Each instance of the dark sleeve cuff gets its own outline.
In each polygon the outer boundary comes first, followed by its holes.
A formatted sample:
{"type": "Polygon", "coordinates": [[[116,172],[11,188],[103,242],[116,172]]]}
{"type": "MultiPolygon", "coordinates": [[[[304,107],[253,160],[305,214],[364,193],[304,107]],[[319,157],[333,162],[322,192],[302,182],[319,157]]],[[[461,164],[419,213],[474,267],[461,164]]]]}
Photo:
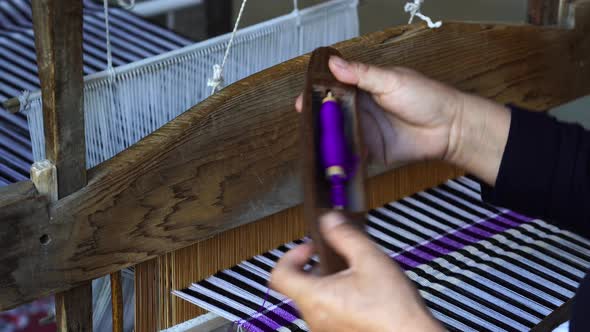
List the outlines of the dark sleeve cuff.
{"type": "Polygon", "coordinates": [[[536,205],[541,204],[550,197],[547,192],[551,186],[551,176],[554,164],[550,157],[558,155],[551,152],[559,148],[559,139],[555,133],[556,121],[543,112],[530,112],[511,106],[511,122],[507,144],[504,152],[495,186],[494,188],[482,183],[482,196],[483,200],[492,204],[502,206],[535,216],[543,215],[543,210],[536,205]]]}

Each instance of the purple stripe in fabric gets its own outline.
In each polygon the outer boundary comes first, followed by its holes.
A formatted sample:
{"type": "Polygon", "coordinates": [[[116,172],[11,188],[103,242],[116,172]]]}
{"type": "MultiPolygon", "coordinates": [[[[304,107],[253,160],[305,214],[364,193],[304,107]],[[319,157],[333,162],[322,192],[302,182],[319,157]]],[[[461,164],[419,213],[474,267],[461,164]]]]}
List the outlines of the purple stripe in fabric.
{"type": "MultiPolygon", "coordinates": [[[[243,327],[246,331],[251,332],[266,332],[251,323],[247,322],[244,322],[240,323],[237,325],[243,327]]],[[[249,320],[251,320],[250,318],[249,320]]]]}
{"type": "MultiPolygon", "coordinates": [[[[285,312],[285,315],[289,315],[290,318],[291,316],[293,320],[298,319],[300,315],[298,311],[290,301],[291,300],[287,299],[277,305],[278,306],[282,308],[285,312]]],[[[288,319],[286,317],[286,316],[282,318],[288,319]]]]}
{"type": "Polygon", "coordinates": [[[529,222],[535,219],[533,218],[531,218],[518,213],[513,211],[508,211],[508,215],[521,220],[524,222],[529,222]]]}
{"type": "MultiPolygon", "coordinates": [[[[253,318],[247,319],[249,320],[243,324],[247,323],[255,320],[267,326],[273,330],[275,330],[281,327],[283,327],[282,326],[271,319],[264,314],[262,314],[255,317],[251,317],[253,318]]],[[[270,310],[271,312],[276,313],[274,310],[270,310]]]]}
{"type": "Polygon", "coordinates": [[[402,265],[412,268],[413,268],[422,264],[421,262],[416,262],[416,261],[401,254],[392,258],[402,265]]]}
{"type": "Polygon", "coordinates": [[[444,244],[449,247],[453,247],[458,251],[467,245],[478,242],[484,239],[489,238],[506,230],[521,225],[527,218],[521,218],[520,222],[507,219],[501,214],[475,223],[462,229],[457,230],[437,239],[433,239],[410,250],[394,257],[395,260],[403,262],[410,267],[413,268],[447,254],[452,251],[438,244],[444,244]],[[423,251],[427,248],[431,250],[441,254],[436,257],[423,251]],[[418,262],[407,257],[411,255],[424,259],[424,262],[418,262]],[[451,237],[457,237],[462,239],[467,243],[463,244],[453,240],[451,237]],[[492,231],[485,230],[481,228],[482,226],[492,231]]]}
{"type": "Polygon", "coordinates": [[[291,299],[287,299],[282,302],[278,304],[270,309],[265,310],[257,317],[252,317],[245,321],[238,323],[238,326],[245,328],[248,331],[254,332],[255,331],[259,331],[261,330],[250,322],[254,320],[259,321],[275,330],[282,327],[275,323],[273,326],[271,326],[264,321],[259,320],[262,317],[269,319],[266,317],[266,313],[271,312],[279,316],[289,322],[292,323],[301,318],[297,317],[299,316],[292,315],[289,311],[297,313],[297,309],[293,305],[291,299]],[[275,324],[278,327],[273,327],[275,324]]]}
{"type": "MultiPolygon", "coordinates": [[[[405,268],[414,268],[420,265],[452,252],[447,246],[459,250],[470,244],[475,243],[505,231],[505,230],[519,226],[523,223],[531,221],[532,219],[511,211],[506,212],[475,223],[465,228],[451,232],[440,238],[431,240],[408,251],[392,257],[405,268]],[[427,251],[441,253],[436,257],[424,251],[424,249],[430,249],[427,251]],[[453,240],[452,237],[460,238],[466,242],[465,244],[453,240]],[[517,221],[508,219],[504,216],[510,216],[517,221]],[[419,258],[420,262],[412,258],[409,257],[419,258]],[[483,225],[487,230],[483,229],[483,225]]],[[[266,312],[271,311],[291,323],[300,318],[296,315],[292,315],[298,311],[292,304],[291,300],[286,300],[266,312]]],[[[247,320],[239,325],[253,332],[261,330],[248,322],[256,319],[268,326],[275,322],[262,315],[258,317],[247,320]]]]}

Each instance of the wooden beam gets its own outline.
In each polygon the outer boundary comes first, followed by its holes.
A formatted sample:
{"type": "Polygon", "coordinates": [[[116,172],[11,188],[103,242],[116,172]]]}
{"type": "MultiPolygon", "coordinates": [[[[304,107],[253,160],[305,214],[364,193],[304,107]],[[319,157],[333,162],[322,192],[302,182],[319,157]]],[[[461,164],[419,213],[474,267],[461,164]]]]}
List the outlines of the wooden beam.
{"type": "MultiPolygon", "coordinates": [[[[124,152],[91,170],[89,184],[78,192],[59,201],[51,209],[52,222],[45,226],[55,240],[43,252],[32,250],[26,256],[0,260],[0,265],[14,266],[12,273],[0,274],[0,310],[39,296],[39,293],[25,286],[33,284],[56,291],[66,289],[83,280],[89,280],[186,246],[301,203],[299,171],[298,115],[293,111],[293,101],[302,89],[304,71],[309,57],[304,55],[236,83],[191,109],[124,152]],[[30,263],[43,260],[52,264],[41,264],[43,270],[30,263]]],[[[440,29],[432,30],[420,25],[396,27],[335,45],[346,57],[383,66],[400,65],[412,67],[434,78],[502,103],[510,102],[533,109],[546,109],[590,93],[590,28],[588,24],[588,2],[584,1],[578,7],[579,21],[575,30],[540,27],[457,23],[448,22],[440,29]]],[[[32,237],[4,246],[9,252],[31,244],[32,237]]]]}
{"type": "Polygon", "coordinates": [[[7,111],[14,114],[19,112],[20,106],[20,102],[18,98],[16,97],[14,98],[8,99],[3,102],[2,101],[2,105],[5,109],[7,111]]]}
{"type": "MultiPolygon", "coordinates": [[[[45,184],[45,187],[54,187],[48,191],[56,193],[59,200],[86,186],[86,169],[83,100],[83,73],[82,44],[83,2],[78,0],[33,0],[32,5],[36,52],[43,104],[43,114],[46,158],[55,166],[57,177],[53,177],[54,182],[45,184]]],[[[56,315],[58,330],[63,331],[92,331],[92,288],[91,281],[86,280],[69,290],[56,294],[56,315]]]]}
{"type": "Polygon", "coordinates": [[[18,208],[21,206],[26,205],[28,200],[44,200],[44,195],[39,194],[32,181],[24,181],[4,186],[0,186],[0,215],[4,218],[11,215],[8,211],[10,208],[19,209],[19,214],[26,215],[26,210],[18,208]]]}
{"type": "Polygon", "coordinates": [[[84,130],[83,95],[82,30],[82,1],[76,0],[33,0],[32,4],[35,35],[35,42],[43,102],[43,109],[44,129],[46,144],[46,157],[57,167],[57,174],[59,199],[81,189],[86,183],[85,141],[84,130]]]}
{"type": "Polygon", "coordinates": [[[560,12],[560,8],[562,4],[570,1],[564,0],[528,0],[528,4],[527,17],[529,23],[537,25],[554,25],[558,24],[559,20],[560,12]]]}
{"type": "MultiPolygon", "coordinates": [[[[1,292],[0,301],[6,297],[15,299],[10,307],[26,302],[34,298],[23,299],[23,293],[18,288],[12,287],[5,288],[4,285],[13,285],[25,282],[21,287],[31,288],[32,292],[38,297],[51,294],[53,290],[45,288],[30,278],[24,278],[16,272],[19,264],[41,264],[39,270],[50,268],[43,260],[43,250],[52,241],[47,229],[49,222],[48,203],[46,197],[39,194],[31,181],[25,181],[0,188],[0,262],[0,274],[2,278],[0,282],[0,287],[4,288],[1,292]],[[40,256],[40,261],[26,261],[30,252],[38,252],[40,256]],[[31,239],[25,243],[20,240],[24,238],[31,239]]],[[[2,308],[7,309],[7,305],[2,308]]]]}
{"type": "Polygon", "coordinates": [[[75,287],[65,292],[58,293],[55,298],[56,318],[58,331],[71,331],[82,332],[91,331],[93,330],[92,309],[92,287],[87,287],[84,282],[84,285],[75,287]]]}
{"type": "Polygon", "coordinates": [[[162,307],[160,304],[160,293],[159,270],[158,257],[141,263],[135,267],[135,276],[134,285],[136,293],[135,298],[135,330],[149,332],[162,330],[161,324],[162,318],[162,314],[158,309],[162,307]]]}
{"type": "Polygon", "coordinates": [[[116,271],[110,275],[111,290],[112,318],[112,332],[124,332],[124,316],[123,293],[122,280],[121,271],[116,271]]]}

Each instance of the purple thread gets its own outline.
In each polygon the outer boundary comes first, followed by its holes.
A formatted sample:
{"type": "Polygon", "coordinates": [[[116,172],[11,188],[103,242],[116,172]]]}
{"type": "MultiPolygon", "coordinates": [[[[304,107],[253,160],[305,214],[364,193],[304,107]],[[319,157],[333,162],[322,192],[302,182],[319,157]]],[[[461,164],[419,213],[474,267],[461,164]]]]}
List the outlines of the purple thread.
{"type": "Polygon", "coordinates": [[[347,147],[347,143],[344,128],[344,119],[341,108],[330,92],[328,92],[328,96],[324,99],[319,113],[321,130],[320,139],[320,146],[324,170],[333,169],[328,179],[331,183],[331,200],[334,207],[344,207],[348,206],[345,183],[350,174],[346,174],[350,165],[350,154],[347,147]]]}
{"type": "Polygon", "coordinates": [[[269,318],[264,315],[265,312],[272,312],[277,315],[284,319],[285,321],[292,322],[300,318],[295,315],[289,312],[290,310],[283,309],[283,306],[290,306],[291,299],[286,299],[281,301],[272,309],[267,309],[265,305],[270,295],[270,289],[268,286],[265,293],[264,301],[254,315],[247,319],[241,319],[233,322],[231,326],[227,328],[229,332],[237,323],[237,327],[242,327],[249,331],[254,332],[260,331],[260,329],[251,323],[252,320],[257,320],[264,324],[268,326],[270,322],[270,324],[274,326],[273,321],[269,318]]]}
{"type": "MultiPolygon", "coordinates": [[[[421,260],[434,259],[435,257],[420,250],[422,248],[429,248],[440,253],[443,256],[453,251],[442,247],[436,243],[444,243],[453,247],[459,250],[472,243],[476,243],[511,228],[520,226],[522,223],[530,221],[534,219],[516,213],[512,211],[507,211],[506,213],[478,221],[465,228],[449,233],[464,240],[468,243],[464,245],[449,238],[448,235],[437,239],[432,239],[428,242],[418,246],[406,253],[415,253],[421,260]],[[507,220],[504,216],[510,216],[520,220],[520,221],[507,220]],[[487,231],[480,228],[483,224],[493,231],[487,231]],[[477,236],[475,237],[465,233],[466,229],[477,236]],[[415,250],[419,251],[419,253],[413,251],[415,250]]],[[[261,314],[265,311],[270,311],[290,322],[294,322],[298,317],[289,312],[290,310],[284,309],[284,305],[294,308],[291,304],[292,300],[286,299],[277,304],[275,308],[266,310],[264,306],[269,296],[270,289],[267,288],[264,301],[258,311],[254,316],[261,314]]],[[[410,269],[423,264],[405,256],[402,253],[392,258],[405,268],[410,269]]],[[[252,332],[260,331],[261,330],[249,321],[259,318],[251,317],[248,320],[242,319],[235,321],[230,328],[237,324],[252,332]]]]}
{"type": "Polygon", "coordinates": [[[508,211],[508,213],[507,214],[511,216],[521,220],[525,222],[529,222],[535,219],[533,218],[531,218],[518,213],[513,211],[508,211]]]}
{"type": "MultiPolygon", "coordinates": [[[[244,327],[248,330],[250,330],[250,325],[253,325],[247,321],[251,319],[247,320],[241,319],[237,321],[234,321],[230,327],[228,327],[228,332],[231,332],[236,324],[237,324],[238,328],[244,324],[248,324],[246,326],[242,326],[244,327]]],[[[255,316],[259,314],[262,314],[265,308],[264,306],[268,299],[270,291],[270,287],[267,287],[267,288],[263,302],[257,311],[253,316],[255,316]]],[[[257,327],[256,330],[260,330],[257,327]]]]}
{"type": "MultiPolygon", "coordinates": [[[[501,215],[497,215],[474,223],[467,227],[457,230],[437,239],[431,239],[427,242],[416,246],[408,251],[404,251],[396,256],[396,252],[391,255],[393,259],[405,266],[412,268],[431,261],[437,258],[421,250],[424,248],[429,248],[440,253],[440,258],[451,251],[440,246],[436,243],[444,243],[455,248],[455,250],[459,250],[469,245],[501,233],[509,229],[520,226],[523,222],[516,222],[506,219],[504,215],[511,215],[510,211],[501,215]],[[459,243],[449,238],[449,235],[459,237],[466,241],[466,244],[459,243]],[[421,262],[416,261],[406,256],[409,254],[416,256],[421,262]],[[493,233],[480,228],[482,226],[493,230],[493,233]],[[466,230],[476,235],[476,237],[466,234],[466,230]]],[[[520,220],[526,220],[524,217],[520,220]]]]}

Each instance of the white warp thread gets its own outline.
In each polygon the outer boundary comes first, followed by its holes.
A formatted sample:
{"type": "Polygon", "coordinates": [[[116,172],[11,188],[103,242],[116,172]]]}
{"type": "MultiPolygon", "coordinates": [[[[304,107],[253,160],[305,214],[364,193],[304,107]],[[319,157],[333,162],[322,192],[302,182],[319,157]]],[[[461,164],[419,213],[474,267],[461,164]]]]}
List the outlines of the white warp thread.
{"type": "Polygon", "coordinates": [[[405,4],[404,11],[411,14],[408,24],[412,23],[415,16],[421,19],[427,23],[428,27],[432,29],[439,28],[442,26],[442,21],[432,22],[431,18],[421,13],[421,7],[424,1],[425,0],[414,0],[413,2],[409,2],[405,4]]]}
{"type": "MultiPolygon", "coordinates": [[[[85,77],[84,90],[84,102],[87,168],[93,167],[119,153],[211,95],[211,87],[207,85],[213,67],[224,55],[232,34],[227,34],[157,56],[115,68],[112,72],[108,70],[85,77]]],[[[357,0],[331,0],[315,6],[305,8],[237,31],[223,71],[224,84],[230,84],[255,73],[320,47],[358,36],[357,0]]],[[[28,97],[28,109],[24,110],[30,126],[34,161],[45,159],[41,94],[37,90],[28,97]]]]}
{"type": "Polygon", "coordinates": [[[207,85],[213,88],[211,94],[214,94],[222,88],[224,84],[224,80],[223,73],[231,48],[232,48],[236,33],[244,11],[247,0],[243,0],[232,32],[231,37],[226,49],[221,65],[217,64],[213,65],[213,78],[209,79],[207,85]]]}

